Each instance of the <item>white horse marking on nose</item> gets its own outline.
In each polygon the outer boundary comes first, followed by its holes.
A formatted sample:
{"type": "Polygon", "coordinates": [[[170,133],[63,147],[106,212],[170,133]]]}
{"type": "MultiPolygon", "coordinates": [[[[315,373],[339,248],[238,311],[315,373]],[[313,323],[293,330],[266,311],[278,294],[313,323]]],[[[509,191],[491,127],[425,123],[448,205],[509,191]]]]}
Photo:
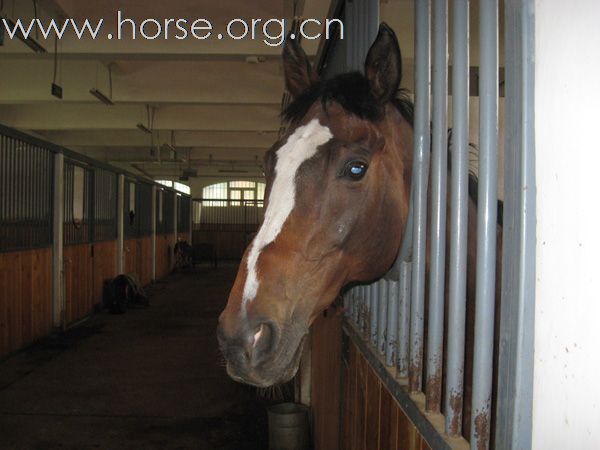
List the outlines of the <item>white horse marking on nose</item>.
{"type": "Polygon", "coordinates": [[[315,155],[319,146],[329,141],[333,136],[328,127],[321,125],[318,119],[314,119],[307,124],[296,129],[293,134],[289,136],[285,144],[276,152],[277,160],[275,168],[275,177],[268,200],[268,207],[265,213],[264,221],[255,238],[250,249],[247,260],[247,275],[243,292],[242,305],[254,299],[257,293],[259,284],[256,266],[262,249],[275,240],[293,209],[295,204],[296,185],[295,180],[297,171],[301,164],[315,155]]]}

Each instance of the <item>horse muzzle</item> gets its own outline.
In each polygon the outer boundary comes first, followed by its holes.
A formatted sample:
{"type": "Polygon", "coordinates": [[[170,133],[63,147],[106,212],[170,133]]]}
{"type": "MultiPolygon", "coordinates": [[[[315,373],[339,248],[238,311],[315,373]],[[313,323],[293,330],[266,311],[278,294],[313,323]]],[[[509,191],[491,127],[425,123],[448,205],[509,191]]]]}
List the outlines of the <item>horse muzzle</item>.
{"type": "Polygon", "coordinates": [[[259,320],[239,328],[235,334],[229,334],[221,322],[217,330],[217,335],[221,351],[227,363],[227,374],[236,381],[260,387],[266,387],[285,382],[292,378],[295,374],[299,365],[303,342],[308,330],[294,325],[280,327],[276,322],[259,320]]]}

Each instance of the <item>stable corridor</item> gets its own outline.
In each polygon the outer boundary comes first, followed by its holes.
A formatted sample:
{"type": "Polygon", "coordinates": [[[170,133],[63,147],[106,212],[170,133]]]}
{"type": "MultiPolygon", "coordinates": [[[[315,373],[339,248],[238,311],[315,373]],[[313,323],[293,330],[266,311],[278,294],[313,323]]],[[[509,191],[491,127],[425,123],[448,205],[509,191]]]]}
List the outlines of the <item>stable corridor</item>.
{"type": "Polygon", "coordinates": [[[61,336],[49,338],[0,362],[0,449],[145,449],[263,449],[267,447],[265,401],[255,389],[235,383],[226,375],[217,346],[215,332],[218,316],[226,301],[236,268],[232,266],[216,269],[200,269],[192,274],[175,274],[149,287],[150,307],[130,309],[122,316],[101,312],[61,336]]]}

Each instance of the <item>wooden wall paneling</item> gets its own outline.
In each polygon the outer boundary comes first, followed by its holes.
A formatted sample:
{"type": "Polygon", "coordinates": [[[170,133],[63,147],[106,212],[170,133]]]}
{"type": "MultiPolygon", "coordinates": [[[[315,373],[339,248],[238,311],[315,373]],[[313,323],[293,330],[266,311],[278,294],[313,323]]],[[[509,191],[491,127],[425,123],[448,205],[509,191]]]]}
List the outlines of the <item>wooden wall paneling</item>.
{"type": "Polygon", "coordinates": [[[137,272],[137,259],[138,247],[137,238],[132,238],[124,241],[124,265],[123,269],[125,274],[134,274],[139,275],[137,272]]]}
{"type": "Polygon", "coordinates": [[[142,285],[147,285],[151,283],[152,279],[152,236],[145,236],[140,238],[139,239],[139,246],[140,250],[138,256],[139,277],[142,285]]]}
{"type": "Polygon", "coordinates": [[[342,333],[342,317],[335,314],[333,309],[329,309],[319,316],[312,325],[310,337],[311,353],[311,404],[313,412],[313,431],[315,450],[339,449],[340,411],[340,406],[342,359],[341,351],[342,333]]]}
{"type": "Polygon", "coordinates": [[[22,293],[21,288],[22,268],[21,264],[22,256],[22,252],[12,253],[12,262],[14,269],[12,278],[7,286],[7,296],[4,301],[7,301],[7,315],[8,337],[8,343],[9,351],[12,351],[22,346],[23,342],[22,337],[21,318],[22,293]]]}
{"type": "Polygon", "coordinates": [[[0,357],[17,350],[43,336],[47,335],[52,329],[52,284],[51,271],[52,251],[49,247],[0,254],[0,357]]]}
{"type": "Polygon", "coordinates": [[[173,249],[172,238],[173,240],[173,234],[165,234],[161,235],[156,235],[156,274],[157,280],[166,276],[170,273],[170,265],[173,259],[172,253],[173,249]]]}
{"type": "MultiPolygon", "coordinates": [[[[416,427],[409,419],[355,344],[350,341],[348,369],[342,369],[347,371],[341,393],[344,393],[341,423],[342,436],[340,438],[342,450],[431,450],[427,443],[419,433],[416,427]]],[[[318,402],[312,408],[323,408],[318,402]]]]}
{"type": "Polygon", "coordinates": [[[93,266],[91,243],[66,246],[64,250],[65,273],[66,324],[70,324],[81,319],[93,311],[93,276],[92,272],[93,266]]]}
{"type": "Polygon", "coordinates": [[[380,399],[380,381],[371,367],[365,362],[366,389],[365,410],[365,441],[368,448],[375,450],[379,448],[380,399]]]}
{"type": "Polygon", "coordinates": [[[116,241],[103,241],[94,244],[93,265],[93,305],[101,304],[103,300],[104,285],[105,281],[113,279],[117,274],[116,259],[117,245],[116,241]]]}

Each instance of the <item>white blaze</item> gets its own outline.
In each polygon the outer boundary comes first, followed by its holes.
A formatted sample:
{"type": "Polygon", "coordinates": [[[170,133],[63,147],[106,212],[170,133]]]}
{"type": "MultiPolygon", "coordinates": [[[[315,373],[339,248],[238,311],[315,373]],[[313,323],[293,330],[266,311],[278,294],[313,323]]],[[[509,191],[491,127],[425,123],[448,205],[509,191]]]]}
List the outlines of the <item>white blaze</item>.
{"type": "Polygon", "coordinates": [[[313,119],[311,122],[295,130],[293,134],[288,137],[287,141],[276,153],[277,159],[275,169],[275,178],[269,195],[268,204],[263,223],[252,244],[247,260],[247,277],[245,283],[242,300],[243,304],[255,298],[259,284],[256,267],[259,256],[263,248],[274,241],[294,207],[296,190],[295,181],[297,171],[301,164],[315,155],[319,146],[329,141],[333,136],[328,128],[320,124],[317,119],[313,119]]]}

